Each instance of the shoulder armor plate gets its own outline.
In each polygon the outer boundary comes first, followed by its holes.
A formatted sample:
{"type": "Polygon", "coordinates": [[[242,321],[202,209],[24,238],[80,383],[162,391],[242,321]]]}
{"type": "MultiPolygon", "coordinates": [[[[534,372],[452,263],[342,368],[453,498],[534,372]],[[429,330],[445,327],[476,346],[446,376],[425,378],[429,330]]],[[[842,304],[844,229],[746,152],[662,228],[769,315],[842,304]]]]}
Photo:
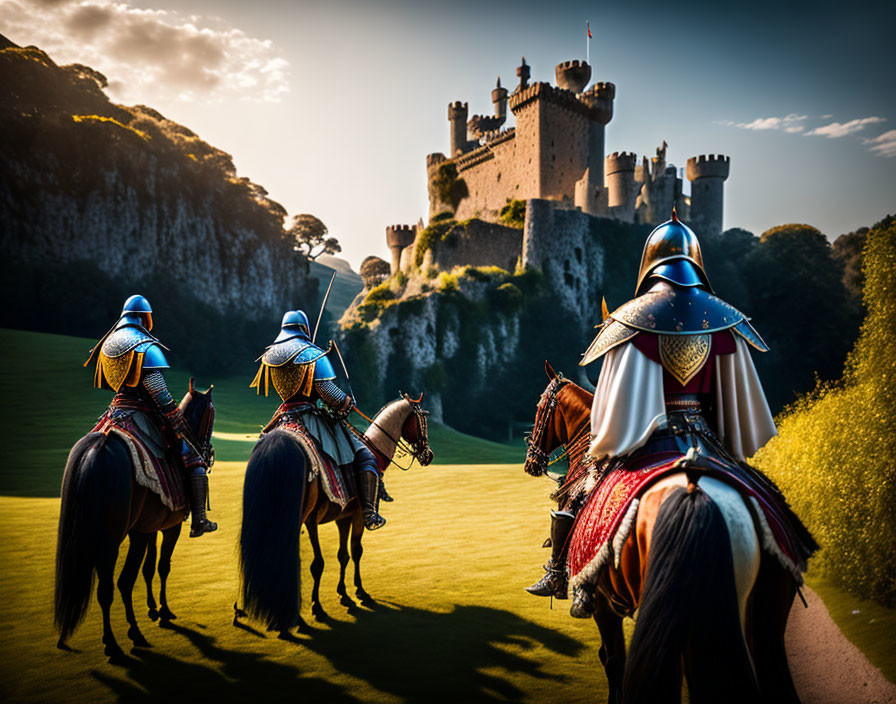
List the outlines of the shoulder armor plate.
{"type": "Polygon", "coordinates": [[[125,326],[112,331],[105,339],[101,347],[101,353],[107,357],[114,358],[125,354],[146,343],[153,343],[160,344],[156,338],[142,328],[134,326],[125,326]]]}
{"type": "Polygon", "coordinates": [[[668,285],[656,288],[627,302],[611,314],[610,318],[638,330],[667,335],[706,334],[734,327],[745,320],[745,316],[728,303],[700,288],[668,285]]]}
{"type": "Polygon", "coordinates": [[[627,326],[612,318],[608,318],[584,354],[582,360],[579,362],[580,366],[586,366],[600,357],[611,349],[631,339],[638,334],[638,330],[627,326]]]}
{"type": "Polygon", "coordinates": [[[279,343],[276,343],[268,347],[260,359],[266,365],[272,367],[279,367],[291,361],[307,349],[310,348],[317,350],[309,341],[294,337],[279,343]]]}
{"type": "Polygon", "coordinates": [[[734,327],[734,331],[756,349],[762,352],[766,352],[770,349],[755,329],[753,328],[748,319],[745,319],[734,327]]]}
{"type": "Polygon", "coordinates": [[[702,369],[709,357],[712,338],[712,334],[697,334],[693,335],[659,335],[659,353],[663,365],[683,387],[702,369]]]}

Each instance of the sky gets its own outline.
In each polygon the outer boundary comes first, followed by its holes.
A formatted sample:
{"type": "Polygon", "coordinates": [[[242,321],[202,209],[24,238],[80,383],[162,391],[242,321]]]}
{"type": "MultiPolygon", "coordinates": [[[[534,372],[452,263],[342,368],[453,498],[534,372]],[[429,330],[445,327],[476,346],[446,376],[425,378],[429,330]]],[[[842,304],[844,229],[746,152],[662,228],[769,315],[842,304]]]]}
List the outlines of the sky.
{"type": "Polygon", "coordinates": [[[532,80],[553,81],[556,63],[586,57],[585,23],[590,21],[593,80],[616,83],[615,114],[606,131],[607,153],[626,150],[649,155],[666,139],[669,161],[682,168],[690,155],[722,153],[731,157],[731,174],[725,185],[724,228],[742,227],[758,234],[778,224],[805,221],[833,238],[896,212],[896,65],[890,49],[896,2],[664,2],[645,0],[636,3],[395,0],[329,0],[325,2],[217,0],[0,0],[0,32],[18,44],[40,46],[59,64],[83,62],[109,78],[108,95],[118,103],[149,105],[232,155],[239,173],[260,184],[291,213],[313,213],[324,221],[355,268],[370,253],[388,258],[384,230],[390,224],[411,224],[427,214],[425,155],[448,150],[447,104],[455,100],[468,101],[471,113],[491,114],[490,92],[498,75],[511,90],[522,54],[532,68],[532,80]]]}

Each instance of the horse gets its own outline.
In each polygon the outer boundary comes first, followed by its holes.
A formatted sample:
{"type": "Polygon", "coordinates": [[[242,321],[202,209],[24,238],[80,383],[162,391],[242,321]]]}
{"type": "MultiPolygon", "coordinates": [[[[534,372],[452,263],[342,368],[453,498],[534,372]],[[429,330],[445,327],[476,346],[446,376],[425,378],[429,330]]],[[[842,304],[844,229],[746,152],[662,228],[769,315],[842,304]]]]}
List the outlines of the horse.
{"type": "MultiPolygon", "coordinates": [[[[159,564],[161,609],[156,613],[162,627],[169,627],[175,616],[167,605],[166,584],[171,567],[171,556],[190,508],[173,511],[166,507],[156,493],[137,483],[132,459],[126,443],[114,433],[91,432],[80,439],[71,450],[64,472],[56,558],[55,596],[55,625],[59,633],[57,648],[68,650],[67,641],[85,616],[95,581],[98,577],[97,598],[102,610],[104,654],[114,663],[126,661],[126,656],[116,640],[110,623],[110,608],[114,597],[113,578],[120,545],[127,535],[130,539],[128,553],[117,584],[124,605],[129,629],[127,633],[135,647],[150,647],[137,624],[132,603],[132,591],[150,539],[154,549],[156,534],[160,530],[163,535],[159,564]]],[[[213,464],[214,454],[210,441],[214,419],[211,386],[205,393],[196,389],[191,377],[188,391],[178,405],[201,445],[207,462],[213,464]]]]}
{"type": "MultiPolygon", "coordinates": [[[[595,606],[594,618],[602,639],[599,655],[608,680],[610,704],[625,702],[680,702],[682,673],[686,677],[691,702],[798,701],[783,646],[786,622],[797,588],[796,580],[772,556],[759,550],[760,541],[749,508],[737,490],[710,476],[690,477],[682,471],[665,476],[642,492],[633,527],[616,559],[603,568],[591,592],[595,606]],[[621,616],[613,606],[629,599],[639,610],[627,658],[621,616]]],[[[568,453],[570,471],[584,471],[593,395],[555,372],[546,361],[545,369],[550,381],[539,401],[534,428],[529,438],[525,469],[531,474],[541,474],[551,454],[562,447],[568,453]]]]}
{"type": "MultiPolygon", "coordinates": [[[[312,597],[314,615],[319,620],[327,619],[319,599],[319,586],[324,564],[316,530],[319,524],[335,521],[340,534],[339,560],[340,578],[337,590],[344,605],[354,605],[345,587],[345,573],[349,557],[346,547],[350,536],[356,596],[364,605],[374,603],[363,587],[360,572],[364,523],[360,500],[354,498],[343,508],[329,500],[318,477],[312,474],[310,462],[290,430],[276,429],[264,434],[253,450],[245,473],[239,559],[243,609],[235,608],[234,625],[240,616],[247,615],[279,633],[280,638],[291,639],[289,632],[294,626],[306,627],[300,615],[300,572],[299,533],[303,523],[307,528],[314,552],[311,571],[315,581],[312,597]]],[[[424,467],[434,459],[429,445],[426,418],[420,402],[403,395],[377,412],[362,438],[384,468],[391,462],[400,443],[407,443],[411,455],[424,467]]]]}

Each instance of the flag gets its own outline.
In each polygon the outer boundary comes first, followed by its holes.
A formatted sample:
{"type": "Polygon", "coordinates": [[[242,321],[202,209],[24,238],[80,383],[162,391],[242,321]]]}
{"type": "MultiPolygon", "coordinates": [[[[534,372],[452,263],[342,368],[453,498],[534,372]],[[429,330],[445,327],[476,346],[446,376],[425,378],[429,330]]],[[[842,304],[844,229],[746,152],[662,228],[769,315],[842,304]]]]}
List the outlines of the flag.
{"type": "Polygon", "coordinates": [[[587,36],[589,39],[592,38],[592,34],[590,28],[590,21],[586,21],[587,36]]]}

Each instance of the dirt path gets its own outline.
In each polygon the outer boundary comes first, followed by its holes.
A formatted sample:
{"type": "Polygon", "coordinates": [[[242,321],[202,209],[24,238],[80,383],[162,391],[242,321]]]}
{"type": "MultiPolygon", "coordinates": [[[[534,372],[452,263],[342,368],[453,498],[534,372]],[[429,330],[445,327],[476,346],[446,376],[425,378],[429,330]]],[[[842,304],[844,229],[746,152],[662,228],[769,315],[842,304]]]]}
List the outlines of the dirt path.
{"type": "Polygon", "coordinates": [[[807,587],[803,591],[809,606],[807,610],[797,598],[791,611],[786,634],[786,647],[796,688],[804,704],[885,704],[896,703],[896,685],[890,683],[842,633],[832,619],[820,598],[807,587]]]}

